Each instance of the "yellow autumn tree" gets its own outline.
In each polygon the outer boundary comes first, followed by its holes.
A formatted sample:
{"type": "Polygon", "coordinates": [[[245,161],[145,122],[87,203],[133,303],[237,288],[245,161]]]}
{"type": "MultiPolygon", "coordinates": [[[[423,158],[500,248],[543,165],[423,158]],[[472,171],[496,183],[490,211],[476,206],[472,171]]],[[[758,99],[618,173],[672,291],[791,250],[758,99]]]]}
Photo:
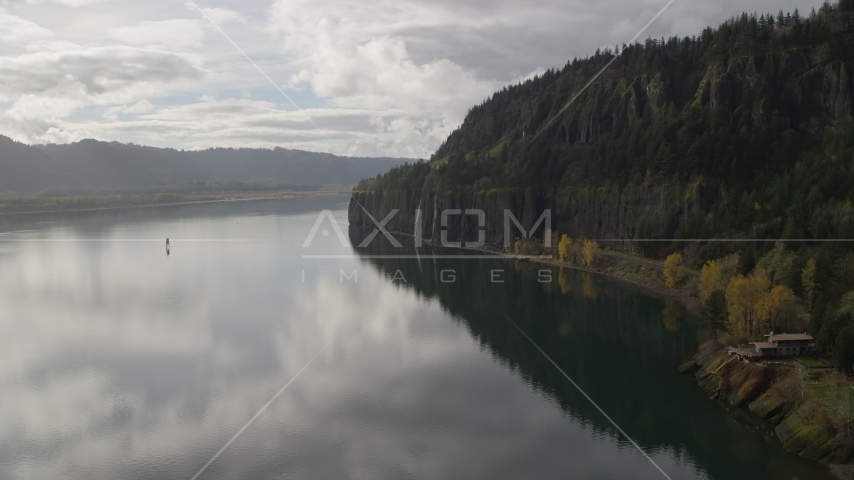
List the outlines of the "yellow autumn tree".
{"type": "Polygon", "coordinates": [[[585,240],[583,244],[582,255],[582,261],[584,266],[588,268],[592,268],[595,264],[596,258],[599,254],[600,248],[597,242],[589,240],[585,240]]]}
{"type": "Polygon", "coordinates": [[[518,255],[523,253],[522,252],[524,247],[523,242],[521,238],[517,237],[517,238],[514,244],[514,253],[518,255]]]}
{"type": "Polygon", "coordinates": [[[558,277],[558,281],[561,293],[565,295],[572,290],[572,285],[570,277],[568,276],[563,267],[561,267],[559,271],[558,277]]]}
{"type": "Polygon", "coordinates": [[[770,290],[771,282],[767,276],[759,274],[746,277],[739,275],[731,278],[725,290],[727,307],[732,328],[737,332],[755,335],[759,334],[764,327],[759,309],[759,303],[770,290]]]}
{"type": "Polygon", "coordinates": [[[705,302],[716,289],[725,292],[732,278],[737,274],[740,261],[739,253],[735,253],[719,259],[707,261],[701,269],[698,288],[701,301],[705,302]]]}
{"type": "Polygon", "coordinates": [[[757,312],[758,328],[762,330],[770,330],[775,327],[789,328],[796,313],[796,302],[794,293],[788,288],[784,286],[779,285],[775,286],[758,300],[756,307],[757,312]]]}
{"type": "Polygon", "coordinates": [[[664,274],[667,287],[672,288],[676,286],[683,277],[684,273],[682,266],[683,260],[682,254],[679,252],[674,252],[665,259],[664,266],[664,274]]]}
{"type": "Polygon", "coordinates": [[[565,234],[562,236],[558,246],[559,258],[560,262],[571,262],[572,244],[572,239],[565,234]]]}
{"type": "Polygon", "coordinates": [[[806,304],[808,309],[810,311],[815,297],[817,284],[816,283],[816,277],[817,269],[815,257],[810,257],[807,262],[806,265],[802,271],[801,279],[804,290],[806,304]]]}
{"type": "Polygon", "coordinates": [[[582,284],[582,295],[586,298],[594,300],[598,299],[598,288],[595,282],[592,278],[590,274],[585,273],[583,277],[582,284]]]}

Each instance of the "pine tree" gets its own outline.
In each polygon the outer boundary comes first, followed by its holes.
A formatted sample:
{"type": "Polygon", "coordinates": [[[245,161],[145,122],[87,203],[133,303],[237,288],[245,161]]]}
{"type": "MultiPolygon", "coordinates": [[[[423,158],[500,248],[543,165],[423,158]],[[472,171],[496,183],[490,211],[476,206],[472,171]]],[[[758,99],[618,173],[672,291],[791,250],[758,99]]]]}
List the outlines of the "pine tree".
{"type": "Polygon", "coordinates": [[[582,260],[585,267],[591,268],[595,265],[596,259],[600,251],[598,243],[594,241],[589,240],[585,240],[583,244],[582,256],[582,260]]]}

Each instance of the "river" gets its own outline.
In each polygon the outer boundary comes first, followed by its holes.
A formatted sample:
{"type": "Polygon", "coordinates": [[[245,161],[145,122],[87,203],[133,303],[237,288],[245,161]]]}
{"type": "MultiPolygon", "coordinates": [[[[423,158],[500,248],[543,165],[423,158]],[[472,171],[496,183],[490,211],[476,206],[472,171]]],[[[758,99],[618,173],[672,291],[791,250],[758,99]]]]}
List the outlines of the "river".
{"type": "Polygon", "coordinates": [[[347,225],[347,196],[283,199],[90,212],[0,215],[0,479],[330,478],[480,478],[677,479],[828,479],[825,468],[782,451],[767,425],[740,410],[729,411],[705,396],[691,377],[676,374],[676,367],[695,353],[699,334],[677,306],[602,276],[429,246],[415,250],[411,239],[399,238],[399,249],[380,234],[361,249],[368,233],[347,225]]]}

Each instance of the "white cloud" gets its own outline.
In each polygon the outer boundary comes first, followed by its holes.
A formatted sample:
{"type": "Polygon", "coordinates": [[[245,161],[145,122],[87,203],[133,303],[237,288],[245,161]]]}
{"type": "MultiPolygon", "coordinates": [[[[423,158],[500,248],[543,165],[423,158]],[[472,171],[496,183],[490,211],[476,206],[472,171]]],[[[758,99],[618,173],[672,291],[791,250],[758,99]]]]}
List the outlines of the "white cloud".
{"type": "Polygon", "coordinates": [[[48,30],[32,22],[12,14],[5,7],[0,7],[0,43],[17,44],[19,45],[24,43],[48,39],[52,37],[52,33],[48,30]]]}
{"type": "MultiPolygon", "coordinates": [[[[368,36],[365,30],[375,30],[376,25],[357,25],[352,18],[327,15],[318,17],[312,9],[302,9],[291,2],[274,7],[274,18],[283,31],[283,43],[302,69],[290,79],[292,86],[309,85],[314,94],[340,107],[373,110],[378,114],[371,120],[379,135],[348,143],[347,153],[376,154],[381,150],[389,154],[412,156],[427,156],[460,121],[472,104],[483,100],[501,84],[497,80],[480,78],[471,71],[447,59],[441,58],[423,62],[414,61],[409,51],[404,37],[389,34],[368,36]],[[388,114],[391,109],[402,113],[392,118],[388,114]]],[[[383,21],[381,15],[374,21],[383,21]]]]}
{"type": "Polygon", "coordinates": [[[151,112],[154,108],[153,104],[147,100],[143,99],[131,105],[125,105],[107,108],[102,115],[105,118],[112,120],[117,120],[119,115],[138,115],[151,112]]]}
{"type": "Polygon", "coordinates": [[[111,97],[110,102],[126,96],[126,90],[145,85],[168,83],[183,80],[200,80],[204,71],[187,58],[170,52],[130,47],[94,47],[58,52],[40,52],[0,58],[0,98],[23,94],[44,92],[56,86],[59,80],[71,76],[79,80],[93,96],[111,97]]]}
{"type": "Polygon", "coordinates": [[[181,50],[191,47],[199,47],[205,32],[200,21],[186,19],[175,19],[162,21],[144,21],[132,25],[115,27],[108,31],[108,37],[126,44],[142,46],[159,46],[169,50],[181,50]]]}
{"type": "Polygon", "coordinates": [[[336,18],[326,18],[311,31],[315,32],[314,49],[304,58],[308,66],[295,76],[295,80],[308,82],[315,93],[342,105],[376,109],[397,108],[420,114],[430,111],[454,110],[464,112],[469,106],[459,106],[459,100],[471,101],[473,96],[483,98],[493,91],[498,82],[478,79],[473,73],[444,58],[418,65],[411,59],[404,40],[399,37],[376,37],[364,42],[357,41],[336,18]]]}
{"type": "Polygon", "coordinates": [[[10,117],[22,119],[30,118],[35,119],[46,119],[67,116],[88,99],[90,95],[85,85],[72,75],[68,74],[57,80],[56,85],[42,91],[39,95],[28,93],[22,94],[6,113],[10,117]]]}
{"type": "Polygon", "coordinates": [[[279,143],[282,138],[289,138],[289,147],[320,151],[330,150],[327,137],[341,144],[369,142],[396,134],[387,128],[387,124],[393,124],[402,112],[392,111],[380,114],[372,110],[358,109],[324,108],[310,109],[306,111],[320,130],[308,122],[302,112],[282,109],[271,102],[246,99],[223,99],[204,98],[198,102],[158,108],[147,103],[108,108],[102,115],[118,121],[107,123],[98,122],[62,123],[64,129],[73,131],[84,129],[95,137],[107,139],[132,134],[131,140],[137,143],[159,144],[180,139],[184,148],[195,149],[213,147],[266,147],[279,143]]]}
{"type": "Polygon", "coordinates": [[[78,139],[89,131],[68,132],[63,129],[64,118],[85,107],[124,104],[164,93],[170,86],[197,82],[205,73],[189,60],[173,53],[132,47],[93,47],[66,51],[29,53],[13,57],[0,57],[0,101],[12,102],[0,117],[0,124],[5,132],[14,138],[30,142],[55,141],[61,139],[78,139]]]}
{"type": "Polygon", "coordinates": [[[543,68],[538,68],[533,71],[525,75],[521,75],[516,77],[511,83],[523,83],[528,80],[530,80],[537,76],[542,75],[547,70],[543,68]]]}
{"type": "Polygon", "coordinates": [[[27,0],[26,4],[27,3],[35,5],[47,3],[72,7],[81,7],[95,4],[104,2],[109,0],[27,0]]]}
{"type": "MultiPolygon", "coordinates": [[[[235,11],[223,8],[201,8],[205,15],[212,21],[219,26],[231,23],[243,24],[246,23],[246,19],[241,15],[235,11]]],[[[196,11],[195,7],[186,4],[192,11],[196,11]]]]}

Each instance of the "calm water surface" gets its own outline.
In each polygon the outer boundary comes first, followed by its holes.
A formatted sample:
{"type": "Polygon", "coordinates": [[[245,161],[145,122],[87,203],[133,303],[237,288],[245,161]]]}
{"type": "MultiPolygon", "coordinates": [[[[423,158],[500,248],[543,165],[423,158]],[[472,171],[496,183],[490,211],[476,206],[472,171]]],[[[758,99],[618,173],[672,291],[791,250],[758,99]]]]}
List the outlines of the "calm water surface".
{"type": "MultiPolygon", "coordinates": [[[[190,479],[286,384],[305,367],[301,374],[198,478],[508,478],[651,479],[665,478],[505,319],[509,316],[674,479],[825,479],[824,468],[785,453],[771,437],[767,426],[708,400],[691,380],[674,370],[695,351],[698,334],[676,307],[601,277],[495,259],[377,259],[376,254],[400,254],[379,237],[368,249],[354,249],[366,234],[346,225],[346,197],[226,203],[125,211],[0,216],[0,479],[190,479]],[[301,247],[322,209],[331,209],[347,242],[343,247],[330,223],[323,223],[310,247],[301,247]],[[303,258],[306,254],[351,256],[327,259],[303,258]],[[494,269],[503,283],[491,282],[494,269]],[[167,257],[164,238],[173,244],[167,257]]],[[[455,252],[422,249],[419,254],[455,252]]]]}

